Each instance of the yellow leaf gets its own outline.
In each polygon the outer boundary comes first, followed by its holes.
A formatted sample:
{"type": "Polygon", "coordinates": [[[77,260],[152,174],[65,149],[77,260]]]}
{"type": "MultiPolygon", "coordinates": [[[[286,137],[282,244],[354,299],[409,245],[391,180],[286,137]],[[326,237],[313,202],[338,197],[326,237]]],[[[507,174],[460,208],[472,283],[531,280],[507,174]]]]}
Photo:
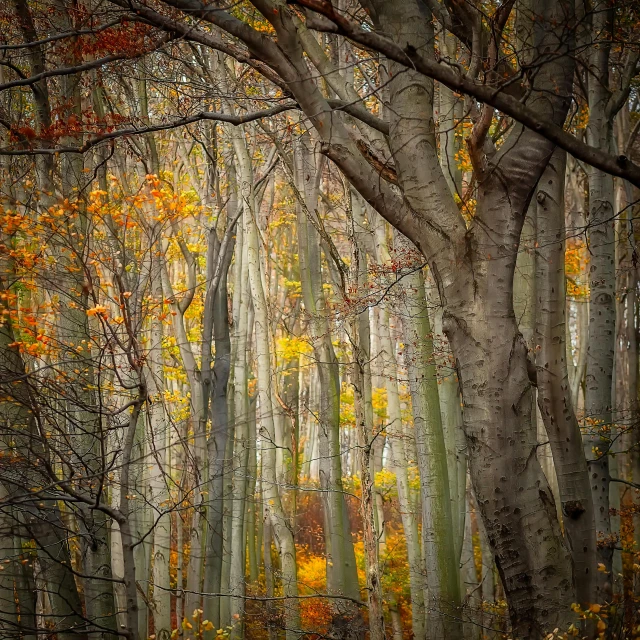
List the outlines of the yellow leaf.
{"type": "Polygon", "coordinates": [[[96,307],[89,309],[87,309],[86,314],[89,316],[104,315],[108,312],[107,308],[101,305],[97,305],[96,307]]]}

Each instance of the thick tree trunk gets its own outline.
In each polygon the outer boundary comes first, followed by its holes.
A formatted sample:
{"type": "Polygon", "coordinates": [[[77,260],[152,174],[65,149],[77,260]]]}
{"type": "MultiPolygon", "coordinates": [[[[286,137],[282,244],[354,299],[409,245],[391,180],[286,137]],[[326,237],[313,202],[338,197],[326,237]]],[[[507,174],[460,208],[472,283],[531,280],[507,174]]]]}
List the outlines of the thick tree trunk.
{"type": "MultiPolygon", "coordinates": [[[[553,497],[536,456],[537,439],[531,416],[532,405],[527,346],[518,330],[512,304],[512,292],[515,257],[512,247],[517,246],[527,199],[520,200],[520,224],[510,225],[503,203],[507,197],[496,168],[481,186],[478,202],[477,220],[496,216],[503,231],[500,235],[486,235],[479,227],[475,229],[474,246],[473,294],[461,296],[455,303],[456,288],[447,286],[444,293],[450,303],[445,310],[444,325],[456,357],[464,402],[464,417],[473,485],[486,530],[508,598],[514,632],[518,636],[533,637],[557,626],[568,626],[573,589],[569,555],[561,537],[553,497]]],[[[531,171],[529,160],[522,158],[522,171],[531,171]]]]}
{"type": "MultiPolygon", "coordinates": [[[[464,405],[464,423],[468,446],[472,480],[487,533],[505,587],[515,635],[535,636],[569,621],[573,590],[569,553],[564,546],[551,493],[536,457],[536,432],[532,432],[530,366],[524,341],[518,330],[513,309],[513,273],[522,224],[533,191],[554,147],[532,132],[517,126],[488,163],[478,188],[476,214],[467,231],[438,166],[431,120],[431,84],[425,78],[403,68],[393,73],[390,88],[390,142],[405,202],[397,201],[379,180],[370,179],[336,123],[329,136],[323,120],[316,125],[328,139],[326,152],[379,212],[415,242],[429,261],[444,305],[443,325],[457,363],[464,405]]],[[[540,68],[527,104],[537,112],[560,123],[565,119],[573,74],[573,63],[570,56],[556,55],[540,68]]],[[[430,54],[422,10],[413,2],[375,4],[379,22],[386,31],[430,54]]],[[[532,42],[538,51],[558,46],[557,32],[572,17],[571,3],[548,2],[537,7],[543,19],[534,21],[532,42]]],[[[319,110],[310,91],[295,95],[308,112],[319,110]]],[[[571,49],[571,43],[564,40],[560,53],[571,49]]]]}

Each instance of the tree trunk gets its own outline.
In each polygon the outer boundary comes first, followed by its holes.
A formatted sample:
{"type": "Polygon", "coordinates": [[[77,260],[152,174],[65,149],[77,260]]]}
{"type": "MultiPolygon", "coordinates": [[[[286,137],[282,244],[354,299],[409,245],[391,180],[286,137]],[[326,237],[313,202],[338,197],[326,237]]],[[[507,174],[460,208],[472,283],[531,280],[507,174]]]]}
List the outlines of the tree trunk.
{"type": "Polygon", "coordinates": [[[425,637],[424,582],[424,567],[422,562],[416,515],[411,504],[407,465],[404,444],[405,435],[402,423],[398,385],[398,372],[394,345],[390,336],[388,310],[382,307],[379,316],[381,349],[384,355],[385,382],[387,393],[387,405],[388,425],[386,429],[391,446],[390,467],[395,473],[399,507],[407,549],[409,572],[412,624],[413,636],[418,639],[425,637]]]}
{"type": "Polygon", "coordinates": [[[151,341],[147,357],[147,385],[150,396],[150,404],[147,412],[148,434],[151,461],[149,477],[149,503],[154,521],[152,570],[153,588],[153,616],[155,633],[159,640],[165,640],[171,635],[171,595],[169,566],[171,541],[171,520],[168,508],[170,495],[168,485],[170,481],[169,462],[169,423],[165,408],[164,391],[164,368],[162,352],[163,329],[162,322],[163,309],[162,266],[156,255],[162,252],[162,244],[159,234],[160,229],[155,225],[149,225],[153,250],[152,266],[150,276],[150,284],[153,307],[151,311],[151,341]]]}
{"type": "Polygon", "coordinates": [[[357,437],[358,437],[358,456],[361,484],[361,502],[362,532],[364,548],[366,580],[368,595],[369,628],[371,640],[385,640],[385,630],[378,550],[378,540],[375,521],[374,488],[371,470],[372,440],[371,442],[372,427],[371,423],[367,423],[364,394],[365,376],[365,352],[360,343],[358,317],[351,320],[350,338],[353,351],[353,360],[351,381],[354,391],[354,401],[357,437]]]}
{"type": "MultiPolygon", "coordinates": [[[[294,152],[295,186],[298,198],[298,251],[302,292],[306,311],[310,316],[310,330],[313,344],[320,398],[319,402],[317,431],[320,451],[319,475],[326,518],[325,535],[328,588],[331,594],[344,594],[351,598],[360,598],[353,545],[342,483],[342,464],[340,452],[340,393],[339,366],[331,339],[331,329],[328,321],[322,281],[320,242],[320,236],[311,221],[317,217],[318,192],[323,163],[316,167],[308,136],[302,136],[294,152]]],[[[351,608],[348,604],[336,601],[337,609],[335,613],[337,617],[351,608]]]]}
{"type": "Polygon", "coordinates": [[[276,473],[275,425],[273,417],[275,410],[270,370],[271,366],[268,314],[261,272],[260,256],[251,161],[246,146],[243,129],[235,129],[232,133],[232,140],[238,164],[240,190],[243,208],[244,240],[247,244],[248,274],[255,316],[255,331],[258,389],[259,432],[263,443],[262,458],[263,470],[262,479],[263,493],[281,563],[283,589],[285,598],[286,640],[293,640],[297,637],[300,625],[295,544],[293,534],[283,508],[276,473]]]}
{"type": "Polygon", "coordinates": [[[250,329],[248,322],[249,300],[250,295],[247,274],[248,264],[243,229],[239,228],[237,236],[237,245],[234,297],[238,299],[237,315],[234,319],[233,396],[235,431],[232,519],[230,583],[230,594],[240,596],[230,600],[230,614],[234,625],[233,638],[243,638],[245,579],[245,552],[247,541],[243,534],[245,521],[249,466],[250,447],[255,447],[255,442],[250,440],[250,412],[247,383],[247,340],[250,329]]]}
{"type": "Polygon", "coordinates": [[[574,581],[579,602],[584,606],[594,602],[597,561],[594,514],[586,460],[581,446],[581,435],[572,402],[566,363],[565,299],[566,295],[564,263],[564,204],[565,152],[556,150],[539,183],[536,197],[538,210],[538,228],[536,272],[538,298],[536,328],[536,353],[538,401],[553,455],[558,482],[565,530],[573,563],[574,581]]]}
{"type": "MultiPolygon", "coordinates": [[[[595,169],[589,169],[589,205],[587,235],[590,253],[589,272],[589,333],[586,371],[585,418],[587,429],[584,439],[585,455],[587,459],[595,512],[595,520],[598,539],[598,558],[606,570],[598,573],[598,602],[610,599],[612,591],[611,575],[614,543],[611,536],[609,484],[610,480],[608,451],[614,436],[612,429],[612,389],[615,343],[615,249],[614,186],[612,176],[595,169]]],[[[591,33],[596,37],[608,40],[592,47],[589,62],[590,73],[588,94],[589,102],[589,122],[587,128],[587,142],[593,146],[609,151],[612,143],[612,123],[608,113],[609,94],[609,57],[611,46],[608,41],[612,26],[613,10],[598,1],[592,15],[591,33]]]]}
{"type": "MultiPolygon", "coordinates": [[[[422,514],[422,540],[427,574],[425,598],[428,621],[427,636],[435,640],[461,634],[460,619],[459,563],[455,543],[449,486],[448,458],[443,432],[433,347],[433,338],[427,310],[423,275],[413,265],[413,273],[404,277],[405,297],[402,319],[405,359],[411,394],[415,436],[421,484],[422,514]]],[[[397,251],[403,245],[398,243],[397,251]]]]}

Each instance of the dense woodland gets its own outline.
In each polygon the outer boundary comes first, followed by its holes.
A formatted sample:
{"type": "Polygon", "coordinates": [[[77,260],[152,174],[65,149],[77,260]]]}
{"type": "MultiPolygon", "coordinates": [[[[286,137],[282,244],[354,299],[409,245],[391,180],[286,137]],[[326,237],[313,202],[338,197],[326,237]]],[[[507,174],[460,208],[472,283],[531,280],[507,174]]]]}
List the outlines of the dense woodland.
{"type": "Polygon", "coordinates": [[[0,3],[0,640],[448,640],[640,637],[640,403],[639,399],[640,157],[640,5],[631,0],[8,0],[0,3]]]}

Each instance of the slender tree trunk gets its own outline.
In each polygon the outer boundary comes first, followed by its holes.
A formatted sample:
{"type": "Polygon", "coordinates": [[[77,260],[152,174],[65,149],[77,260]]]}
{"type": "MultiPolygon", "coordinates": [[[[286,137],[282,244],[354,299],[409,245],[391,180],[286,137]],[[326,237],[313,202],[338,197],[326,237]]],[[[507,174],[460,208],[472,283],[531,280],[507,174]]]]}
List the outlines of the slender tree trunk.
{"type": "MultiPolygon", "coordinates": [[[[318,190],[323,164],[316,167],[310,146],[311,142],[308,136],[303,136],[299,141],[294,154],[295,172],[295,186],[298,192],[298,239],[301,286],[306,310],[309,315],[320,394],[317,428],[321,460],[327,461],[318,464],[325,516],[325,543],[327,550],[327,575],[329,593],[342,594],[359,599],[359,589],[352,541],[342,482],[342,464],[340,452],[340,395],[339,366],[331,339],[331,330],[326,313],[322,280],[320,245],[320,236],[311,221],[317,216],[318,190]]],[[[335,616],[340,619],[342,611],[354,614],[350,606],[336,602],[335,616]]]]}
{"type": "Polygon", "coordinates": [[[122,487],[128,489],[121,498],[133,504],[125,528],[121,523],[121,533],[123,545],[125,583],[128,587],[127,596],[127,610],[129,610],[130,582],[128,576],[134,577],[130,564],[134,564],[135,574],[134,590],[137,600],[137,632],[139,640],[145,640],[149,633],[149,587],[151,576],[151,539],[153,517],[149,504],[149,453],[145,425],[145,414],[137,421],[131,459],[127,464],[131,467],[129,475],[130,482],[122,487]]]}
{"type": "Polygon", "coordinates": [[[146,581],[149,575],[149,567],[146,563],[146,545],[138,544],[142,538],[140,530],[136,530],[139,524],[136,514],[132,514],[132,499],[142,502],[136,494],[140,487],[139,480],[139,463],[134,465],[133,460],[144,460],[144,456],[140,455],[139,442],[140,430],[139,426],[141,409],[147,399],[147,388],[141,372],[137,371],[139,377],[138,396],[129,415],[128,424],[123,428],[124,436],[122,444],[119,500],[117,521],[120,533],[122,553],[122,570],[126,602],[125,631],[129,640],[146,640],[148,634],[146,610],[146,604],[138,590],[137,575],[143,575],[146,581]]]}
{"type": "Polygon", "coordinates": [[[260,514],[258,503],[256,499],[257,471],[257,443],[256,420],[256,405],[255,399],[250,402],[248,421],[249,425],[249,462],[247,470],[248,475],[247,492],[248,511],[246,517],[247,527],[247,539],[249,562],[249,573],[251,584],[255,585],[258,580],[259,574],[260,542],[259,542],[260,514]]]}
{"type": "MultiPolygon", "coordinates": [[[[147,414],[149,433],[151,464],[149,483],[149,501],[154,521],[152,570],[153,586],[153,616],[155,633],[159,640],[166,640],[171,633],[171,596],[169,567],[171,540],[171,521],[169,508],[169,425],[165,409],[164,392],[164,369],[162,351],[163,328],[162,324],[163,306],[162,272],[160,260],[153,255],[150,278],[151,292],[154,307],[151,311],[151,342],[147,359],[148,366],[146,372],[150,397],[150,404],[147,414]]],[[[159,229],[155,226],[150,226],[149,230],[152,235],[154,252],[161,252],[161,241],[158,237],[159,229]]]]}
{"type": "MultiPolygon", "coordinates": [[[[272,534],[271,519],[268,511],[265,505],[263,520],[263,560],[265,577],[266,595],[269,599],[274,597],[274,573],[271,554],[272,544],[272,534]]],[[[274,607],[272,601],[268,601],[266,606],[267,616],[267,623],[269,639],[274,640],[277,638],[277,632],[274,607]]],[[[262,495],[262,490],[259,494],[262,495]]]]}
{"type": "Polygon", "coordinates": [[[371,640],[385,640],[385,630],[381,581],[380,576],[378,540],[375,520],[374,487],[371,472],[372,440],[371,441],[372,425],[367,422],[364,397],[365,375],[365,352],[360,343],[358,318],[354,318],[351,323],[350,337],[352,345],[354,362],[352,366],[351,381],[354,391],[354,399],[356,426],[358,442],[358,456],[361,484],[361,512],[367,586],[368,595],[369,627],[371,640]]]}
{"type": "MultiPolygon", "coordinates": [[[[232,429],[229,418],[228,383],[231,365],[231,345],[228,320],[227,283],[228,271],[232,254],[230,250],[222,259],[217,289],[213,292],[209,289],[205,298],[205,317],[203,334],[207,336],[203,342],[203,392],[205,410],[210,414],[211,430],[207,443],[207,532],[206,559],[204,575],[204,593],[227,593],[229,581],[229,562],[225,562],[225,552],[229,547],[231,540],[225,536],[225,516],[233,493],[225,489],[231,481],[230,470],[232,464],[229,449],[232,444],[232,429]],[[215,346],[215,361],[211,368],[212,338],[215,346]],[[226,563],[227,579],[222,581],[226,563]]],[[[206,597],[204,604],[204,615],[217,627],[229,620],[229,602],[222,597],[206,597]]],[[[215,229],[209,231],[207,262],[208,282],[212,282],[215,275],[215,265],[219,263],[221,244],[215,229]]],[[[231,217],[235,215],[235,198],[231,198],[228,207],[227,224],[231,224],[231,217]]]]}
{"type": "MultiPolygon", "coordinates": [[[[617,422],[622,425],[623,431],[620,435],[620,448],[619,477],[627,482],[634,483],[634,468],[637,464],[638,443],[637,428],[639,415],[638,390],[638,344],[636,332],[636,315],[638,279],[634,259],[635,231],[632,187],[626,183],[619,186],[619,210],[621,214],[617,222],[617,242],[618,254],[616,258],[618,269],[617,323],[618,323],[616,370],[615,406],[619,416],[617,422]]],[[[620,539],[623,582],[623,596],[625,611],[625,625],[630,629],[634,619],[635,572],[633,566],[639,520],[634,503],[638,493],[631,485],[620,484],[620,539]]],[[[624,112],[619,120],[626,120],[624,112]]]]}
{"type": "Polygon", "coordinates": [[[570,378],[570,383],[571,397],[574,408],[579,415],[583,414],[584,405],[583,398],[581,393],[585,377],[588,352],[588,328],[589,306],[588,300],[579,300],[575,303],[576,309],[576,339],[578,355],[573,374],[570,378]]]}
{"type": "Polygon", "coordinates": [[[467,449],[464,433],[460,387],[450,346],[444,333],[442,323],[444,309],[438,298],[436,285],[432,280],[426,294],[430,310],[433,309],[434,359],[437,369],[437,386],[440,403],[441,418],[448,463],[451,512],[454,534],[454,548],[456,561],[460,564],[465,531],[467,478],[468,474],[467,449]]]}
{"type": "MultiPolygon", "coordinates": [[[[230,584],[231,572],[230,554],[232,541],[233,525],[233,507],[234,497],[233,488],[235,441],[235,432],[236,428],[235,419],[227,420],[228,428],[226,435],[226,447],[218,449],[217,456],[221,458],[221,471],[217,472],[214,477],[221,478],[222,484],[221,500],[222,516],[222,538],[220,584],[220,621],[219,626],[222,628],[230,626],[232,621],[231,616],[230,584]]],[[[249,320],[249,336],[251,333],[251,320],[249,320]]],[[[226,401],[225,408],[229,409],[226,401]]]]}
{"type": "Polygon", "coordinates": [[[421,483],[423,552],[427,574],[425,602],[429,623],[427,629],[428,637],[438,639],[461,634],[460,624],[459,561],[456,556],[455,540],[452,536],[453,524],[449,486],[448,460],[443,431],[433,348],[433,336],[427,311],[423,274],[412,266],[412,272],[404,278],[406,298],[402,315],[405,359],[411,394],[416,444],[421,483]]]}
{"type": "Polygon", "coordinates": [[[481,627],[483,617],[482,606],[482,586],[478,581],[475,559],[472,522],[471,517],[471,488],[469,483],[465,500],[465,507],[468,511],[465,520],[464,540],[461,557],[461,589],[463,601],[462,614],[464,625],[464,640],[478,640],[482,637],[483,631],[481,627]]]}
{"type": "MultiPolygon", "coordinates": [[[[393,640],[402,640],[403,638],[402,619],[399,612],[398,608],[397,603],[390,603],[389,608],[390,615],[391,619],[391,624],[393,636],[393,640]]],[[[415,632],[414,635],[415,638],[415,632]]]]}
{"type": "Polygon", "coordinates": [[[247,244],[248,274],[255,316],[255,346],[256,350],[258,389],[259,430],[263,445],[262,458],[262,483],[266,509],[270,519],[274,537],[280,557],[283,589],[285,600],[285,620],[287,640],[293,640],[297,637],[300,625],[295,544],[293,534],[283,508],[276,473],[275,426],[273,417],[275,410],[270,370],[271,364],[268,314],[262,278],[251,161],[246,146],[243,129],[235,129],[232,133],[232,140],[238,164],[240,190],[243,208],[244,240],[247,244]]]}
{"type": "MultiPolygon", "coordinates": [[[[584,440],[585,455],[587,459],[595,512],[596,527],[599,543],[597,554],[606,571],[598,572],[598,601],[609,599],[612,590],[611,577],[613,554],[613,541],[611,536],[609,484],[610,480],[608,451],[613,437],[612,426],[612,385],[614,364],[615,322],[615,287],[614,186],[612,177],[596,169],[589,169],[589,209],[587,238],[590,251],[589,274],[589,334],[586,373],[585,416],[587,431],[584,440]]],[[[592,146],[609,151],[612,140],[612,124],[608,112],[609,94],[609,57],[611,46],[608,41],[612,26],[613,10],[600,1],[593,9],[591,31],[595,37],[608,40],[592,47],[589,64],[591,74],[589,80],[589,123],[587,127],[587,140],[592,146]]]]}
{"type": "Polygon", "coordinates": [[[571,399],[566,362],[565,298],[566,294],[564,263],[564,202],[565,152],[556,150],[539,183],[536,197],[538,210],[538,257],[536,267],[538,302],[536,326],[536,353],[538,402],[552,450],[559,487],[565,531],[572,557],[577,596],[581,604],[587,605],[596,601],[595,582],[597,570],[597,557],[594,514],[586,460],[581,445],[581,434],[571,399]]]}
{"type": "Polygon", "coordinates": [[[417,520],[410,497],[407,463],[404,446],[405,435],[402,423],[398,385],[398,373],[394,346],[390,336],[389,325],[389,315],[386,308],[381,308],[379,318],[381,348],[384,354],[385,383],[387,394],[387,404],[388,424],[386,428],[391,447],[390,466],[395,473],[399,507],[407,549],[409,572],[412,624],[413,635],[417,639],[425,637],[424,585],[424,568],[422,563],[417,520]]]}
{"type": "Polygon", "coordinates": [[[247,351],[249,296],[249,284],[247,278],[247,256],[242,227],[238,232],[234,296],[238,298],[237,315],[234,320],[233,397],[235,430],[234,475],[232,513],[232,519],[230,583],[230,593],[241,598],[231,598],[230,614],[234,623],[234,638],[242,638],[245,588],[245,552],[247,540],[243,534],[246,512],[247,489],[250,483],[248,479],[250,447],[255,447],[255,440],[251,444],[250,435],[250,413],[247,382],[247,351]],[[240,622],[235,622],[236,616],[240,622]]]}
{"type": "MultiPolygon", "coordinates": [[[[9,501],[9,492],[5,488],[4,483],[0,483],[0,504],[4,504],[0,513],[0,534],[2,538],[0,545],[0,561],[2,568],[0,575],[0,636],[7,638],[29,635],[28,622],[36,622],[26,617],[24,620],[20,619],[19,612],[23,607],[29,607],[24,593],[20,593],[18,599],[14,591],[17,574],[22,571],[21,554],[15,554],[13,530],[17,528],[14,519],[15,515],[9,501]]],[[[3,455],[8,451],[7,447],[3,441],[0,449],[3,455]]],[[[31,632],[35,631],[34,627],[31,632]]]]}

